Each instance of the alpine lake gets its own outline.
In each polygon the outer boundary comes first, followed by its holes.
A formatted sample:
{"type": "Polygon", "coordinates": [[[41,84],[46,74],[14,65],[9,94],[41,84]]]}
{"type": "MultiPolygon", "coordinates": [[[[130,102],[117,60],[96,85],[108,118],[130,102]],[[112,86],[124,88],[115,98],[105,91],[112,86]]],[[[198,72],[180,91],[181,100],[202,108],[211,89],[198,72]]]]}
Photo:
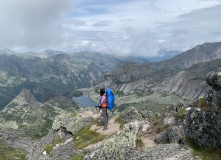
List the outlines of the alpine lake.
{"type": "Polygon", "coordinates": [[[94,100],[86,96],[82,96],[78,97],[73,97],[73,100],[77,102],[78,104],[79,102],[80,107],[84,108],[91,107],[99,105],[99,103],[94,101],[94,100]]]}

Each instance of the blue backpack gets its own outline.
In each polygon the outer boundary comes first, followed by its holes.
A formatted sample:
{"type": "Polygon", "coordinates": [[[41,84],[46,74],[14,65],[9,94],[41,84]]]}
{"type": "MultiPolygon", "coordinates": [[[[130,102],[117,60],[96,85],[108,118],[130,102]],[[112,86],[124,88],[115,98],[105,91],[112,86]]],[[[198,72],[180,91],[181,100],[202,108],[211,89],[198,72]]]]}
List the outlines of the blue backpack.
{"type": "Polygon", "coordinates": [[[110,88],[108,88],[106,89],[107,103],[107,107],[110,111],[114,106],[114,101],[115,97],[110,88]]]}

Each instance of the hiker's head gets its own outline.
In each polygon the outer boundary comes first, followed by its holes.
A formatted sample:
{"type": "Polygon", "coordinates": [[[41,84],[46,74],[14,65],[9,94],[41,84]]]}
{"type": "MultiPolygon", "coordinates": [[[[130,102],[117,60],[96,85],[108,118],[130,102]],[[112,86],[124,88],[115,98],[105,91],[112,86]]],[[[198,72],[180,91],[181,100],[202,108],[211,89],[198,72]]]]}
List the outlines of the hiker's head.
{"type": "Polygon", "coordinates": [[[105,89],[101,87],[100,90],[100,96],[103,96],[105,92],[105,89]]]}

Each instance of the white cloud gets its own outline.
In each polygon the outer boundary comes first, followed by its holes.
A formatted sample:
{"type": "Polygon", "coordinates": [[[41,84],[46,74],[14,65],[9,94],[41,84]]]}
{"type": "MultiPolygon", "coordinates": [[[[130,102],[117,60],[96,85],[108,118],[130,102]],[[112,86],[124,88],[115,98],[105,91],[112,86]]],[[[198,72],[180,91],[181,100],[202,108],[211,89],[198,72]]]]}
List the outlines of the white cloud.
{"type": "Polygon", "coordinates": [[[0,27],[1,25],[0,33],[1,37],[0,38],[0,48],[4,48],[9,47],[9,48],[16,47],[23,47],[35,50],[35,49],[40,48],[44,48],[56,45],[61,42],[62,32],[62,28],[60,22],[63,12],[68,10],[69,6],[72,2],[72,0],[68,0],[64,1],[60,0],[39,0],[35,1],[31,0],[1,0],[0,5],[0,27]]]}
{"type": "Polygon", "coordinates": [[[158,50],[184,50],[205,42],[216,41],[220,40],[221,14],[221,0],[166,0],[113,0],[109,1],[97,0],[64,0],[40,0],[36,1],[24,0],[19,1],[15,0],[5,1],[7,0],[1,0],[0,5],[0,48],[13,48],[17,50],[44,50],[48,48],[56,50],[73,51],[80,51],[84,50],[127,55],[147,56],[147,57],[159,55],[158,50]]]}

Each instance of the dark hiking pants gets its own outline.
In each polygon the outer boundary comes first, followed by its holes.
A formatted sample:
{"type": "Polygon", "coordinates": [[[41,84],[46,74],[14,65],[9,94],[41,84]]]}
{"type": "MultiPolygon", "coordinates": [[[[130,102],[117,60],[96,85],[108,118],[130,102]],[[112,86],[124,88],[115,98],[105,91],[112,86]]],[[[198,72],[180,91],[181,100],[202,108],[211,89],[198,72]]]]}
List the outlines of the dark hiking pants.
{"type": "Polygon", "coordinates": [[[102,113],[104,120],[104,126],[107,126],[108,121],[107,108],[102,108],[102,113]]]}

